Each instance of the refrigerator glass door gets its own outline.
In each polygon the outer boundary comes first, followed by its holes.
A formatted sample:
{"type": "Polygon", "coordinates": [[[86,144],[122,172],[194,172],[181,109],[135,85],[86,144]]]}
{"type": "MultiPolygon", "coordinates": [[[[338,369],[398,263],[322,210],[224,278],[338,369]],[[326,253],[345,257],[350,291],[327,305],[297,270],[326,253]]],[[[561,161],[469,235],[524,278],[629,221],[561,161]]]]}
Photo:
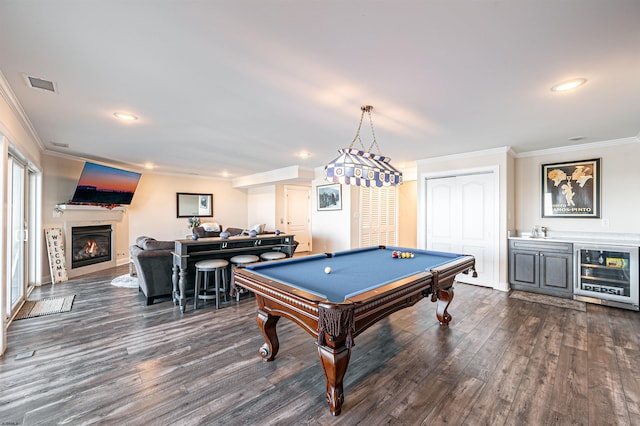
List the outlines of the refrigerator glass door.
{"type": "Polygon", "coordinates": [[[574,295],[581,295],[599,299],[629,304],[638,305],[639,290],[638,273],[638,247],[589,245],[573,245],[576,252],[576,276],[574,290],[574,295]]]}

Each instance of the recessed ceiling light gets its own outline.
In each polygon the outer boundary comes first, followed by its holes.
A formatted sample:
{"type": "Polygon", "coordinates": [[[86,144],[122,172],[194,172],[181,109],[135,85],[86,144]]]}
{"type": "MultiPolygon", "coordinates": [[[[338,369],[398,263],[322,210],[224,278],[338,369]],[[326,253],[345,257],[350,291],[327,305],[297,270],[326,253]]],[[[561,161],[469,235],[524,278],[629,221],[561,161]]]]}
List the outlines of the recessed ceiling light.
{"type": "Polygon", "coordinates": [[[302,159],[310,158],[312,155],[313,154],[307,151],[302,151],[298,153],[297,156],[302,159]]]}
{"type": "Polygon", "coordinates": [[[134,121],[138,119],[138,117],[132,114],[120,112],[115,112],[114,115],[117,118],[127,121],[134,121]]]}
{"type": "Polygon", "coordinates": [[[566,91],[573,89],[585,84],[588,81],[584,78],[578,78],[566,81],[559,83],[551,87],[551,90],[555,92],[566,91]]]}
{"type": "Polygon", "coordinates": [[[148,162],[144,164],[144,168],[147,169],[154,169],[155,167],[156,166],[152,163],[148,162]]]}
{"type": "Polygon", "coordinates": [[[585,139],[585,136],[574,136],[567,139],[570,141],[577,141],[585,139]]]}

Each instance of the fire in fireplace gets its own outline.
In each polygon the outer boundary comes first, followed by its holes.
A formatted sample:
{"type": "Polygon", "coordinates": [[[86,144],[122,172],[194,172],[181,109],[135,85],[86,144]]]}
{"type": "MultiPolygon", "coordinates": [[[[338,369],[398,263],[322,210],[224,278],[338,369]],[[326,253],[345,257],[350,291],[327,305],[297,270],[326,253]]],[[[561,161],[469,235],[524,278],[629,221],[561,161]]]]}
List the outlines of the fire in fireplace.
{"type": "Polygon", "coordinates": [[[72,227],[72,269],[99,263],[106,262],[111,260],[111,225],[101,225],[97,226],[92,226],[72,227]]]}

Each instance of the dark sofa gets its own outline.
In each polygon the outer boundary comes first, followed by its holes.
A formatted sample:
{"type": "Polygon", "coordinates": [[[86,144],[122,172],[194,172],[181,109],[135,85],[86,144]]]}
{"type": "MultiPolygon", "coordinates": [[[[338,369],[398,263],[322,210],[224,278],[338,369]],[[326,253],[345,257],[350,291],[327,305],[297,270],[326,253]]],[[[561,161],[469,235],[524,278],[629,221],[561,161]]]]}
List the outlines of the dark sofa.
{"type": "Polygon", "coordinates": [[[136,270],[140,289],[144,294],[147,300],[147,305],[152,305],[154,298],[166,297],[170,297],[173,291],[172,276],[172,269],[173,261],[172,252],[175,248],[175,241],[159,241],[150,237],[143,236],[136,239],[136,244],[129,247],[130,254],[136,270]]]}

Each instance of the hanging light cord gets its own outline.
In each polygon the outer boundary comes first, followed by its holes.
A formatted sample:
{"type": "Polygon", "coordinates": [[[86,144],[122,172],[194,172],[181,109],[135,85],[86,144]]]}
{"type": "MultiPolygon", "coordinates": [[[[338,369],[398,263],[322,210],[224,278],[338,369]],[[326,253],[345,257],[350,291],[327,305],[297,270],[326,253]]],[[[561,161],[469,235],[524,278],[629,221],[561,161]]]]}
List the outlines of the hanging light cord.
{"type": "Polygon", "coordinates": [[[371,149],[375,146],[379,155],[382,155],[381,151],[377,142],[374,129],[371,114],[371,110],[374,108],[370,105],[366,105],[361,107],[362,112],[356,134],[354,138],[349,147],[349,149],[353,148],[354,143],[355,145],[356,140],[359,141],[362,148],[365,152],[371,152],[371,149]],[[361,127],[362,125],[365,112],[368,113],[373,140],[368,150],[365,147],[360,136],[361,127]]]}

